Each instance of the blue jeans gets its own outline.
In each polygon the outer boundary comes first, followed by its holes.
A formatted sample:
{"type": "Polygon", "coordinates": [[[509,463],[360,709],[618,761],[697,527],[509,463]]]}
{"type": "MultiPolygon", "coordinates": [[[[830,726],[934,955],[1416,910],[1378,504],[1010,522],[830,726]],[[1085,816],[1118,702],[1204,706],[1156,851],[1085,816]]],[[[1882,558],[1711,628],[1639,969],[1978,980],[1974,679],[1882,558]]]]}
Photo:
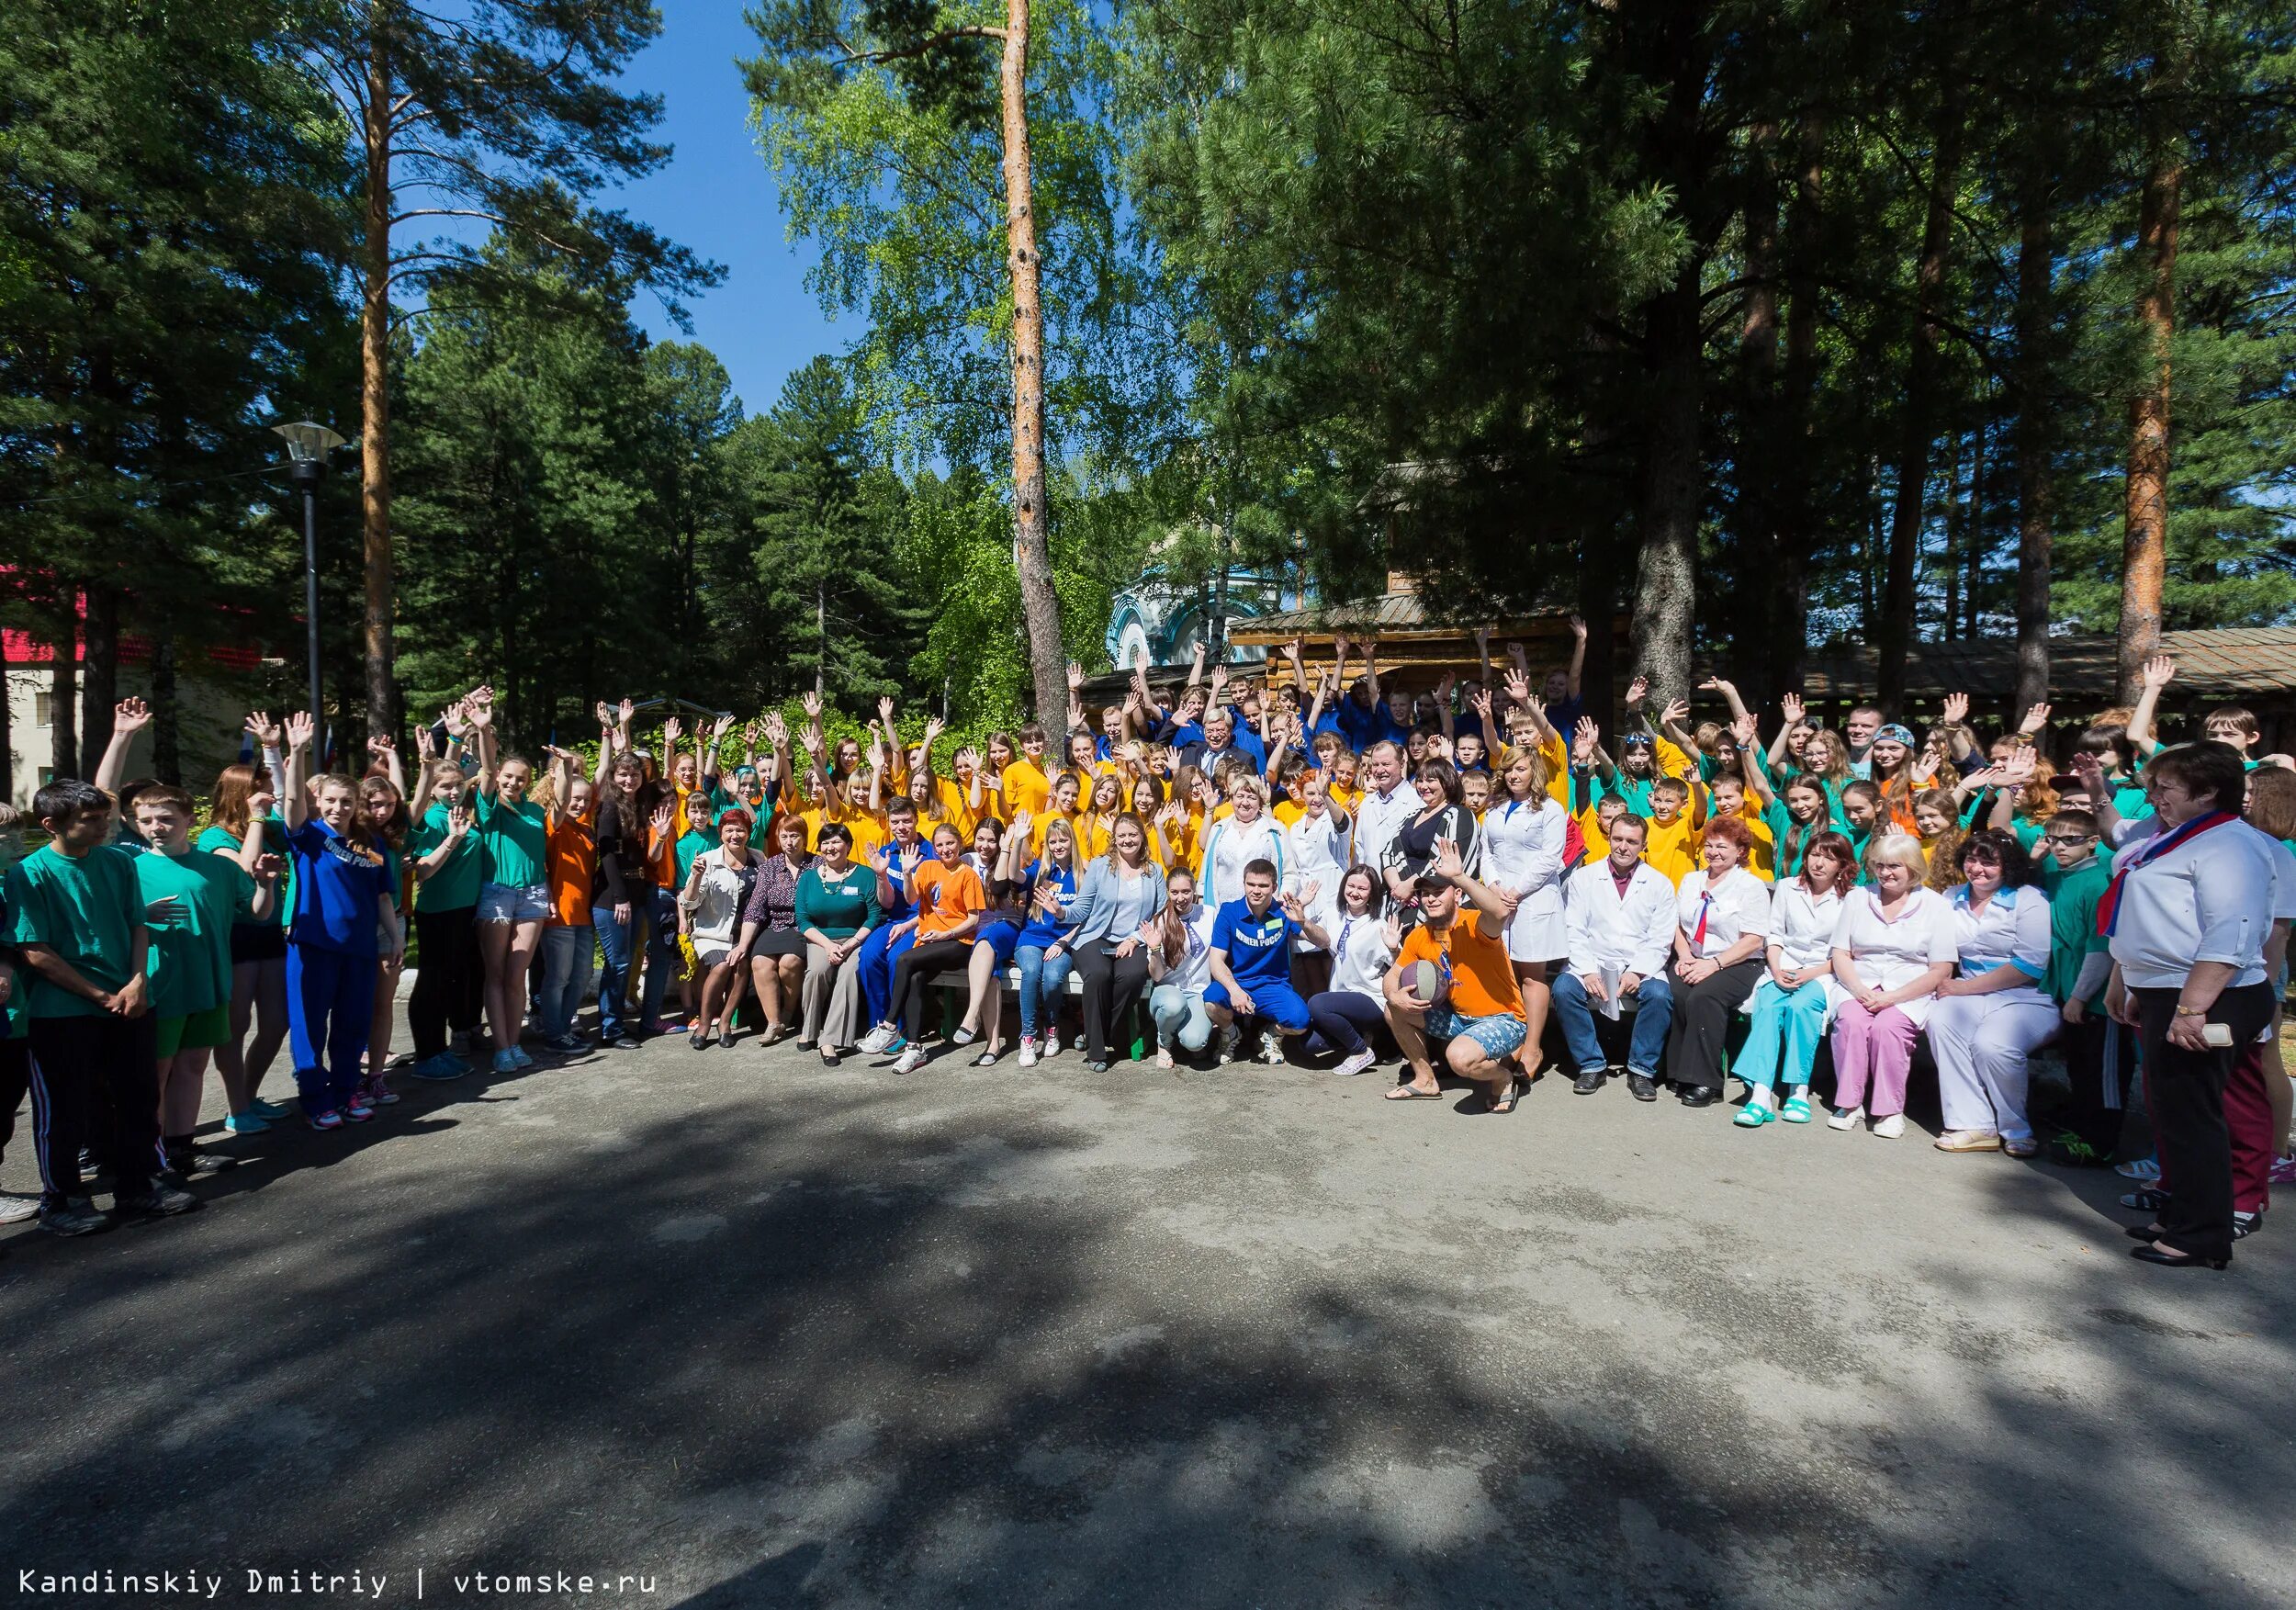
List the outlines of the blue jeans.
{"type": "Polygon", "coordinates": [[[650,897],[650,921],[647,945],[646,970],[641,996],[640,1030],[647,1029],[659,1019],[668,986],[678,963],[678,918],[675,893],[665,889],[653,889],[650,897]]]}
{"type": "MultiPolygon", "coordinates": [[[[1659,1070],[1671,1018],[1672,1003],[1670,986],[1662,974],[1645,977],[1631,998],[1636,1004],[1627,1062],[1627,1072],[1655,1078],[1659,1070]]],[[[1578,975],[1566,970],[1551,983],[1552,1005],[1578,1071],[1601,1070],[1607,1064],[1600,1043],[1593,1006],[1578,975]]]]}
{"type": "Polygon", "coordinates": [[[1789,991],[1781,987],[1773,977],[1765,976],[1758,985],[1750,1000],[1751,1025],[1749,1037],[1731,1070],[1751,1086],[1768,1087],[1776,1082],[1794,1088],[1809,1083],[1826,1012],[1827,998],[1824,980],[1814,980],[1789,991]]]}
{"type": "Polygon", "coordinates": [[[1044,948],[1026,945],[1016,948],[1015,958],[1019,973],[1019,995],[1021,1032],[1024,1041],[1039,1037],[1040,1021],[1048,1031],[1056,1022],[1056,1008],[1065,990],[1065,983],[1073,963],[1073,952],[1064,949],[1058,956],[1049,955],[1044,948]]]}
{"type": "Polygon", "coordinates": [[[593,928],[551,925],[543,930],[544,977],[536,1006],[545,1034],[561,1039],[572,1031],[575,1017],[590,983],[594,950],[593,928]]]}
{"type": "Polygon", "coordinates": [[[1176,1040],[1184,1050],[1193,1053],[1202,1051],[1210,1039],[1213,1026],[1206,1011],[1201,992],[1187,990],[1172,984],[1155,985],[1150,996],[1150,1008],[1160,1045],[1167,1047],[1176,1040]]]}
{"type": "Polygon", "coordinates": [[[631,960],[630,922],[616,922],[611,905],[592,906],[593,928],[602,957],[599,993],[600,1032],[602,1042],[611,1042],[628,1030],[622,1017],[631,960]]]}
{"type": "MultiPolygon", "coordinates": [[[[914,928],[895,938],[891,933],[892,921],[872,930],[855,958],[863,996],[869,1028],[892,1021],[891,974],[898,961],[915,943],[914,928]]],[[[893,922],[906,920],[906,915],[893,922]]]]}
{"type": "Polygon", "coordinates": [[[290,1048],[301,1106],[307,1117],[316,1117],[343,1106],[358,1087],[369,1036],[377,972],[374,956],[355,956],[303,944],[290,944],[287,975],[290,1048]]]}

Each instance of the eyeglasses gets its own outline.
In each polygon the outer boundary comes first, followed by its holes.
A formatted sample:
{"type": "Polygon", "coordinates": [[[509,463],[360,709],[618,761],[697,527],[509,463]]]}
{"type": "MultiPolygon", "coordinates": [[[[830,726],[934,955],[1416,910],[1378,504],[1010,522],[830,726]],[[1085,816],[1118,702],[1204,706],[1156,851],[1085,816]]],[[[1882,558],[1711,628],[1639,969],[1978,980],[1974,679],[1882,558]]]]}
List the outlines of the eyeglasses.
{"type": "Polygon", "coordinates": [[[2079,845],[2092,841],[2096,836],[2085,834],[2044,834],[2043,842],[2052,845],[2079,845]]]}

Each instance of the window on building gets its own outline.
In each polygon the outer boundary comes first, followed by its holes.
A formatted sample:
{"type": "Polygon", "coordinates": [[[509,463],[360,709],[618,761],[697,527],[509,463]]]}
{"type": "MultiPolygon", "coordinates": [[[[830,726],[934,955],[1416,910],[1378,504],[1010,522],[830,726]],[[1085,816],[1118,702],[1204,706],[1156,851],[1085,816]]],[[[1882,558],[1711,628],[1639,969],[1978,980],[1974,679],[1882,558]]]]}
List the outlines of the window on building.
{"type": "Polygon", "coordinates": [[[52,694],[45,690],[35,692],[34,726],[43,728],[51,727],[52,724],[52,694]]]}

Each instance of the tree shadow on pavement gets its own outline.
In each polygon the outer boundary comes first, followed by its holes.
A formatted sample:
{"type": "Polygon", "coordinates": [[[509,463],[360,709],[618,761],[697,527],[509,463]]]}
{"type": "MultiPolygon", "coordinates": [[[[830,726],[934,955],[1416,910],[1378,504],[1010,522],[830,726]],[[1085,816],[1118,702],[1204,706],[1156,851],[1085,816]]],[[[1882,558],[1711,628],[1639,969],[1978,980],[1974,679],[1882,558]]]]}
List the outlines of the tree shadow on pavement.
{"type": "MultiPolygon", "coordinates": [[[[455,1604],[454,1568],[658,1576],[658,1602],[691,1606],[1491,1604],[2285,1604],[2287,1583],[2257,1571],[2285,1543],[2290,1322],[2286,1258],[2242,1258],[2232,1278],[2175,1289],[2124,1269],[2117,1238],[2043,1171],[2008,1167],[1981,1193],[2019,1243],[2096,1244],[2093,1256],[1961,1255],[1946,1223],[1899,1267],[1845,1267],[1818,1223],[1750,1249],[1747,1226],[1605,1199],[1548,1169],[1488,1178],[1430,1158],[1421,1201],[1344,1205],[1321,1196],[1292,1131],[1210,1138],[1185,1116],[1099,1122],[1015,1098],[988,1129],[921,1109],[918,1086],[827,1078],[608,1128],[530,1114],[524,1141],[363,1186],[351,1169],[96,1249],[52,1248],[0,1270],[0,1310],[12,1335],[0,1548],[14,1565],[193,1561],[427,1572],[427,1598],[455,1604]],[[2212,1523],[2206,1545],[2167,1518],[2198,1504],[2212,1523]]],[[[426,1123],[508,1123],[500,1106],[426,1123]]]]}

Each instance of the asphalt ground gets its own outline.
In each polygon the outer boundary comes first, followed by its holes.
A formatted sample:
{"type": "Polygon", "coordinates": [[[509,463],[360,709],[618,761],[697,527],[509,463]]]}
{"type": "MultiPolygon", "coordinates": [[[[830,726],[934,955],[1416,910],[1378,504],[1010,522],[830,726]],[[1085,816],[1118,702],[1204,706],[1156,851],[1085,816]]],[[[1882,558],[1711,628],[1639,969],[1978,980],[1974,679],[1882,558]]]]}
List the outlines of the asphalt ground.
{"type": "MultiPolygon", "coordinates": [[[[1384,1103],[1381,1073],[1346,1081],[1300,1067],[1086,1073],[1075,1053],[1027,1073],[941,1056],[915,1075],[748,1043],[700,1053],[670,1039],[641,1050],[407,1092],[372,1125],[219,1141],[247,1162],[197,1187],[204,1211],[70,1243],[0,1231],[0,1592],[27,1604],[488,1604],[834,1605],[2291,1605],[2296,1596],[2296,1220],[2247,1240],[2226,1274],[2151,1269],[2128,1258],[2116,1177],[1810,1127],[1738,1131],[1728,1117],[1542,1080],[1512,1116],[1469,1116],[1466,1101],[1384,1103]]],[[[32,1184],[21,1137],[0,1184],[32,1184]]]]}

